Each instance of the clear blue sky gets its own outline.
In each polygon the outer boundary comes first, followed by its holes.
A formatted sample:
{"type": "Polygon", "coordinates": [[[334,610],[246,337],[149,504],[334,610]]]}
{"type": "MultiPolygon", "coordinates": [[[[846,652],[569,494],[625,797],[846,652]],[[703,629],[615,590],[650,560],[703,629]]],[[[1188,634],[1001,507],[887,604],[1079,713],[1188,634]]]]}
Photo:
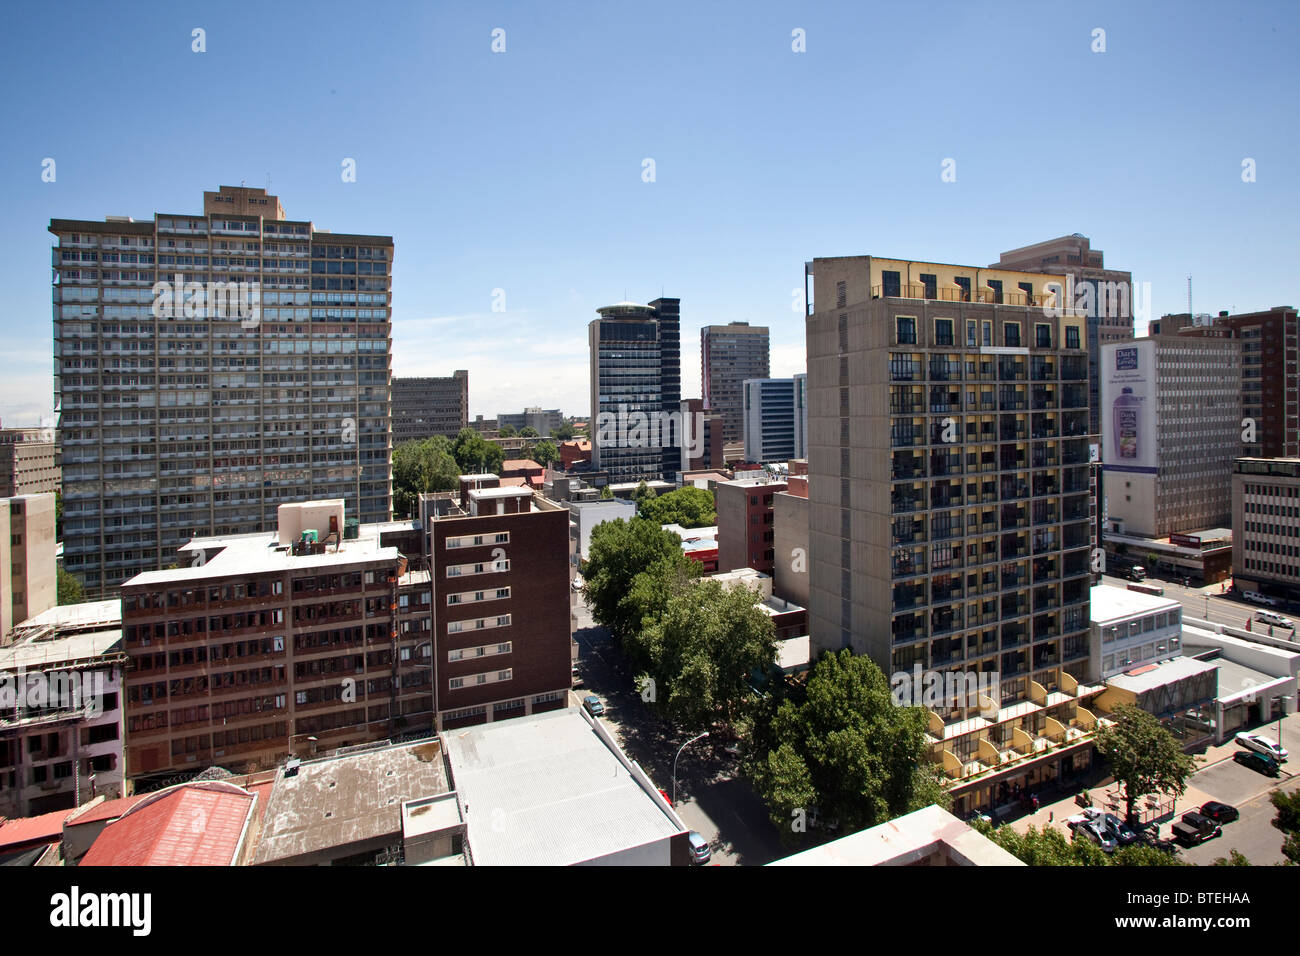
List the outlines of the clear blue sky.
{"type": "Polygon", "coordinates": [[[1111,265],[1152,284],[1155,313],[1186,310],[1186,274],[1193,273],[1196,312],[1298,303],[1294,224],[1300,202],[1295,67],[1300,7],[1293,3],[905,3],[398,3],[80,3],[8,6],[0,46],[4,75],[0,257],[0,417],[7,424],[33,423],[51,407],[50,219],[200,211],[203,189],[270,182],[289,214],[332,230],[394,235],[394,371],[402,376],[470,369],[471,411],[489,416],[535,404],[586,414],[587,323],[601,304],[671,295],[683,300],[683,394],[699,394],[698,327],[740,319],[771,326],[774,375],[803,370],[803,315],[790,307],[807,258],[870,253],[986,265],[1006,249],[1077,231],[1089,236],[1111,265]],[[191,52],[191,29],[205,28],[207,53],[191,52]],[[57,182],[41,182],[43,158],[57,160],[57,182]],[[1243,158],[1257,161],[1257,182],[1242,183],[1243,158]],[[357,182],[341,182],[343,159],[356,159],[357,182]],[[956,159],[957,182],[941,182],[943,159],[956,159]],[[491,52],[493,29],[506,30],[506,53],[491,52]],[[791,52],[793,29],[806,31],[806,53],[791,52]],[[491,311],[493,289],[505,289],[506,313],[491,311]],[[1091,52],[1096,27],[1105,29],[1106,53],[1091,52]],[[641,181],[644,158],[655,160],[655,183],[641,181]]]}

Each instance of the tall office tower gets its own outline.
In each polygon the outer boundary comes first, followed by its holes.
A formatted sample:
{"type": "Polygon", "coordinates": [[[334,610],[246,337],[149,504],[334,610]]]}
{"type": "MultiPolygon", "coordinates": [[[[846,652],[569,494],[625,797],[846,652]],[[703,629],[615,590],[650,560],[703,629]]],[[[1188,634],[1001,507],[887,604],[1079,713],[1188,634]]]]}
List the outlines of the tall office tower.
{"type": "Polygon", "coordinates": [[[796,457],[796,384],[793,379],[765,379],[750,379],[743,383],[743,436],[746,460],[755,463],[784,462],[796,457]]]}
{"type": "Polygon", "coordinates": [[[63,468],[65,568],[81,579],[89,596],[105,595],[134,574],[170,564],[177,548],[196,535],[225,535],[274,527],[278,504],[307,497],[340,497],[364,522],[388,520],[391,511],[390,377],[391,361],[390,279],[393,248],[391,237],[323,232],[304,220],[287,220],[278,198],[261,189],[224,186],[203,196],[203,214],[157,214],[151,222],[112,216],[103,221],[53,219],[54,398],[63,468]]]}
{"type": "Polygon", "coordinates": [[[1049,308],[1048,275],[859,256],[817,259],[806,266],[806,286],[816,280],[807,323],[809,434],[809,615],[813,653],[847,647],[871,657],[887,675],[925,670],[997,682],[981,693],[994,709],[949,697],[931,709],[930,757],[971,792],[1001,782],[1051,778],[1076,756],[1071,742],[1044,767],[1023,759],[1039,738],[1085,740],[1088,715],[1084,702],[1094,689],[1079,684],[1089,660],[1088,380],[1084,317],[1049,308]]]}
{"type": "Polygon", "coordinates": [[[57,605],[57,580],[55,523],[56,505],[54,493],[42,493],[0,498],[0,645],[4,645],[12,627],[57,605]]]}
{"type": "Polygon", "coordinates": [[[1224,528],[1231,520],[1231,486],[1234,460],[1242,455],[1242,341],[1225,337],[1204,337],[1163,333],[1126,344],[1105,345],[1101,356],[1103,413],[1102,445],[1106,484],[1108,533],[1146,538],[1163,538],[1171,534],[1224,528]]]}
{"type": "Polygon", "coordinates": [[[1300,457],[1300,337],[1297,326],[1297,309],[1287,306],[1278,306],[1265,311],[1232,315],[1223,310],[1216,316],[1166,315],[1153,325],[1151,334],[1174,334],[1212,338],[1232,338],[1242,340],[1241,380],[1243,416],[1253,423],[1253,442],[1248,430],[1243,441],[1243,455],[1258,458],[1300,457]]]}
{"type": "Polygon", "coordinates": [[[430,571],[410,569],[406,556],[384,536],[400,537],[401,524],[356,525],[346,518],[342,499],[284,504],[275,527],[268,532],[195,539],[182,548],[179,568],[141,573],[121,586],[123,649],[130,659],[125,681],[126,775],[139,786],[215,765],[240,773],[272,768],[286,757],[434,730],[430,571]]]}
{"type": "Polygon", "coordinates": [[[806,459],[808,454],[808,419],[807,396],[807,373],[798,373],[793,376],[794,392],[794,420],[795,432],[793,457],[797,459],[806,459]]]}
{"type": "Polygon", "coordinates": [[[702,387],[705,409],[723,415],[723,443],[742,442],[744,434],[743,384],[747,379],[768,379],[770,372],[769,330],[765,327],[752,327],[746,322],[733,322],[724,326],[712,325],[701,328],[702,387]]]}
{"type": "Polygon", "coordinates": [[[597,310],[600,317],[590,323],[592,468],[606,471],[612,483],[641,480],[675,480],[681,461],[680,354],[680,300],[660,298],[647,305],[624,302],[597,310]]]}
{"type": "Polygon", "coordinates": [[[394,446],[405,441],[420,440],[439,435],[453,437],[468,424],[468,370],[456,370],[451,377],[438,377],[392,378],[392,430],[394,446]]]}
{"type": "Polygon", "coordinates": [[[60,491],[61,473],[56,454],[55,434],[53,428],[2,428],[0,432],[0,497],[56,492],[60,491]]]}
{"type": "Polygon", "coordinates": [[[1073,289],[1066,304],[1080,307],[1087,319],[1087,346],[1089,361],[1090,434],[1097,435],[1101,430],[1099,388],[1097,361],[1101,345],[1134,339],[1134,307],[1131,272],[1105,268],[1103,251],[1090,248],[1090,240],[1080,234],[1073,234],[1004,252],[991,268],[1066,276],[1073,289]]]}

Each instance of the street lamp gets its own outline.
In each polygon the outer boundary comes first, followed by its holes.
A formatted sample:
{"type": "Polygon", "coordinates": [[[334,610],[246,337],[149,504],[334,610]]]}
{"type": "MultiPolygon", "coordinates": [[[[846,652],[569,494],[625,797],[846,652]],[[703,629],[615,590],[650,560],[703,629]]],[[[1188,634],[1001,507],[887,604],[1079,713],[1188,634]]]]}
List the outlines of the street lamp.
{"type": "Polygon", "coordinates": [[[690,744],[698,740],[709,736],[709,732],[705,732],[685,742],[678,750],[674,759],[672,779],[673,777],[673,807],[676,808],[676,798],[677,794],[676,783],[676,778],[677,762],[683,750],[690,744]]]}
{"type": "Polygon", "coordinates": [[[1289,696],[1282,695],[1276,698],[1283,705],[1279,708],[1278,725],[1278,733],[1277,740],[1279,751],[1282,747],[1282,719],[1286,711],[1286,705],[1293,699],[1289,696]]]}

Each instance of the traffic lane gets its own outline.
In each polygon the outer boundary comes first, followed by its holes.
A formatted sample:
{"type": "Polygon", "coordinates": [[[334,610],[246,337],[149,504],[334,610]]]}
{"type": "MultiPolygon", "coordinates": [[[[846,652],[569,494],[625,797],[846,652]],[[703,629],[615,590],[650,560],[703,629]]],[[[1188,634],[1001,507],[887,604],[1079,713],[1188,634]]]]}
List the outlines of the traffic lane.
{"type": "MultiPolygon", "coordinates": [[[[1165,598],[1178,601],[1183,607],[1185,619],[1193,623],[1197,620],[1244,629],[1248,621],[1252,622],[1251,629],[1267,635],[1269,626],[1255,619],[1255,615],[1262,610],[1267,610],[1226,594],[1219,594],[1213,586],[1204,589],[1184,588],[1180,584],[1148,578],[1144,583],[1163,588],[1165,598]]],[[[1103,574],[1103,583],[1123,589],[1130,583],[1127,579],[1103,574]]],[[[1280,637],[1290,637],[1292,633],[1283,628],[1274,627],[1274,635],[1280,637]]]]}
{"type": "MultiPolygon", "coordinates": [[[[1212,796],[1212,798],[1235,806],[1249,801],[1273,789],[1280,783],[1285,783],[1295,778],[1288,764],[1283,764],[1282,775],[1278,778],[1272,778],[1239,763],[1232,757],[1198,771],[1193,777],[1196,788],[1212,796]]],[[[1238,752],[1245,752],[1245,748],[1240,748],[1238,752]]]]}
{"type": "Polygon", "coordinates": [[[758,866],[767,864],[788,854],[772,825],[765,805],[744,779],[732,776],[714,781],[689,800],[680,801],[676,810],[687,826],[703,835],[710,845],[714,862],[724,865],[758,866]]]}
{"type": "Polygon", "coordinates": [[[1209,865],[1221,857],[1227,857],[1234,848],[1244,855],[1253,865],[1265,865],[1286,862],[1281,850],[1285,834],[1271,825],[1276,813],[1269,799],[1274,789],[1293,794],[1300,786],[1300,777],[1283,780],[1280,787],[1272,788],[1238,804],[1218,797],[1222,802],[1231,803],[1241,812],[1238,820],[1222,826],[1222,835],[1197,846],[1181,850],[1181,858],[1187,862],[1199,865],[1209,865]]]}

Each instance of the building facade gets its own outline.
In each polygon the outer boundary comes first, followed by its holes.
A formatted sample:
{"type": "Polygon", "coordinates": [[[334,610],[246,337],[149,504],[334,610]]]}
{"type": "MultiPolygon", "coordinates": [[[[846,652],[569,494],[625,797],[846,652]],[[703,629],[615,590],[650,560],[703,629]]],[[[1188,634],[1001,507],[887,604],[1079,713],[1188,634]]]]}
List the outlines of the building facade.
{"type": "Polygon", "coordinates": [[[559,409],[546,410],[539,407],[531,407],[518,414],[500,413],[497,418],[498,428],[503,428],[508,425],[519,431],[526,427],[530,427],[537,431],[540,437],[549,437],[553,430],[560,428],[565,422],[565,418],[559,409]]]}
{"type": "Polygon", "coordinates": [[[746,567],[771,575],[775,561],[774,496],[787,490],[787,484],[764,476],[717,483],[714,491],[717,517],[718,569],[724,573],[746,567]]]}
{"type": "Polygon", "coordinates": [[[1241,342],[1233,339],[1162,335],[1103,347],[1100,363],[1102,378],[1102,447],[1107,534],[1160,539],[1175,534],[1225,527],[1231,519],[1231,480],[1233,461],[1242,454],[1241,342]]]}
{"type": "Polygon", "coordinates": [[[817,292],[808,316],[809,494],[809,613],[812,655],[845,647],[869,656],[889,675],[919,670],[992,683],[975,708],[972,694],[931,708],[929,751],[968,804],[996,803],[1012,780],[1031,785],[1070,774],[1089,759],[1091,747],[1083,743],[1095,721],[1085,705],[1093,690],[1080,682],[1089,668],[1088,617],[1090,538],[1088,488],[1088,373],[1085,318],[1070,309],[1052,309],[1051,275],[859,256],[813,260],[805,269],[817,292]],[[1046,740],[1069,744],[1045,759],[1046,740]]]}
{"type": "Polygon", "coordinates": [[[21,495],[0,500],[0,646],[8,641],[11,629],[28,619],[56,606],[58,602],[55,529],[56,505],[54,494],[46,493],[21,495]]]}
{"type": "Polygon", "coordinates": [[[390,412],[392,238],[317,231],[309,220],[288,220],[278,199],[261,189],[225,186],[204,194],[201,214],[158,213],[151,221],[53,219],[54,398],[64,485],[64,566],[83,581],[89,595],[104,594],[137,573],[161,567],[193,536],[241,533],[274,527],[277,506],[302,497],[342,497],[363,521],[386,521],[391,515],[390,412]]]}
{"type": "Polygon", "coordinates": [[[767,379],[770,374],[769,328],[751,325],[746,322],[733,322],[726,325],[712,325],[701,328],[701,378],[704,408],[722,415],[724,444],[744,441],[743,383],[749,379],[767,379]]]}
{"type": "Polygon", "coordinates": [[[1254,591],[1286,600],[1300,600],[1300,458],[1280,459],[1239,458],[1234,462],[1231,480],[1232,498],[1232,573],[1234,586],[1241,591],[1254,591]]]}
{"type": "Polygon", "coordinates": [[[53,428],[0,428],[0,499],[20,495],[59,492],[61,485],[61,472],[56,455],[56,442],[53,428]]]}
{"type": "Polygon", "coordinates": [[[600,317],[589,324],[592,456],[592,468],[607,472],[612,482],[665,479],[673,481],[681,467],[682,426],[680,400],[680,300],[660,298],[646,305],[624,302],[597,310],[600,317]]]}
{"type": "Polygon", "coordinates": [[[455,437],[468,424],[468,370],[456,370],[451,377],[434,377],[394,378],[392,382],[392,418],[393,444],[439,436],[455,437]]]}
{"type": "Polygon", "coordinates": [[[746,461],[753,463],[782,462],[799,457],[797,417],[800,413],[797,407],[796,384],[795,379],[755,379],[745,381],[743,385],[744,406],[743,435],[746,461]]]}
{"type": "Polygon", "coordinates": [[[1097,585],[1090,590],[1090,614],[1091,670],[1087,678],[1093,682],[1103,681],[1134,668],[1181,656],[1182,606],[1178,601],[1106,585],[1097,585]]]}

